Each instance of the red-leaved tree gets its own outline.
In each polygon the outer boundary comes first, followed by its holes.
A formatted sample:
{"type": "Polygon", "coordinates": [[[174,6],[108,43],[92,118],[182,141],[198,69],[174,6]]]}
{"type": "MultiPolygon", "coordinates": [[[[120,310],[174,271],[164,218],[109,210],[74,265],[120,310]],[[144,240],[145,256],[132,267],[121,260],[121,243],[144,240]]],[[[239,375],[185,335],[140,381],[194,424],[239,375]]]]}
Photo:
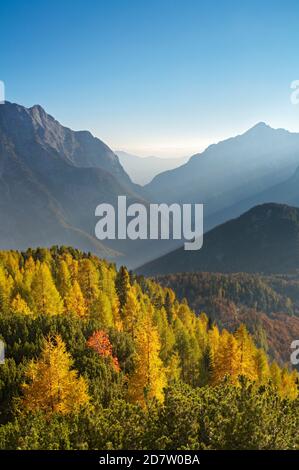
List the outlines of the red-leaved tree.
{"type": "Polygon", "coordinates": [[[87,346],[91,348],[101,356],[104,357],[110,357],[112,360],[115,369],[118,373],[120,370],[118,359],[116,356],[113,356],[112,346],[107,333],[103,330],[99,330],[94,332],[87,342],[87,346]]]}

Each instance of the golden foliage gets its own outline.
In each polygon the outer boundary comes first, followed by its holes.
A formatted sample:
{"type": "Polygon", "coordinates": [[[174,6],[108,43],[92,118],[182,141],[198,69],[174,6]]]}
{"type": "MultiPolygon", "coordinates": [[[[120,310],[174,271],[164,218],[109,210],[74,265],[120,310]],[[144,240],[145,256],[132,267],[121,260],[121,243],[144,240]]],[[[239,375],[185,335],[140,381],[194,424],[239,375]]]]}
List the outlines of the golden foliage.
{"type": "Polygon", "coordinates": [[[22,405],[25,411],[35,411],[39,410],[48,413],[52,413],[56,412],[66,414],[78,411],[84,404],[88,403],[89,399],[86,382],[83,377],[78,377],[76,371],[71,369],[73,362],[60,336],[59,336],[45,340],[40,358],[35,361],[31,361],[26,372],[26,377],[27,381],[22,385],[23,393],[22,405]]]}

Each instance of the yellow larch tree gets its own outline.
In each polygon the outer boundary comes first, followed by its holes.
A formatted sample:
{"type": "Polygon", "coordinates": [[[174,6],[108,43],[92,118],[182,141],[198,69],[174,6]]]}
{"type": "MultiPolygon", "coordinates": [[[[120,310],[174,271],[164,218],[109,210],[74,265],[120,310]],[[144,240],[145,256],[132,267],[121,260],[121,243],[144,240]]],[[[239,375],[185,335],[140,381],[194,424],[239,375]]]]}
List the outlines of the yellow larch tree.
{"type": "Polygon", "coordinates": [[[42,411],[48,414],[57,413],[66,414],[76,412],[89,401],[89,397],[86,383],[83,377],[79,377],[76,371],[71,369],[73,364],[70,354],[66,351],[66,347],[60,336],[45,339],[40,358],[29,363],[26,373],[26,382],[22,385],[23,395],[21,402],[23,409],[28,412],[42,411]]]}
{"type": "Polygon", "coordinates": [[[102,323],[105,328],[112,327],[114,324],[114,319],[112,306],[110,301],[108,297],[104,292],[100,291],[100,292],[94,306],[93,311],[93,316],[100,319],[102,323]]]}
{"type": "Polygon", "coordinates": [[[30,315],[33,313],[29,307],[27,303],[18,292],[15,297],[13,299],[11,303],[11,309],[13,313],[28,315],[30,315]]]}
{"type": "Polygon", "coordinates": [[[298,373],[296,370],[290,371],[288,369],[284,368],[283,370],[282,368],[281,379],[281,389],[280,393],[283,398],[288,398],[292,400],[295,400],[298,396],[298,373]]]}
{"type": "Polygon", "coordinates": [[[65,311],[66,313],[71,314],[75,314],[79,316],[79,317],[83,317],[86,315],[87,311],[86,303],[79,284],[77,281],[74,281],[73,285],[69,287],[69,289],[64,299],[65,311]]]}
{"type": "Polygon", "coordinates": [[[63,259],[59,261],[57,271],[57,286],[60,294],[63,298],[68,294],[72,284],[71,279],[71,275],[67,264],[65,260],[63,260],[63,259]]]}
{"type": "Polygon", "coordinates": [[[52,275],[50,269],[46,263],[40,263],[37,267],[32,281],[31,292],[37,314],[45,314],[54,315],[61,314],[64,308],[62,300],[58,291],[54,283],[52,275]]]}
{"type": "Polygon", "coordinates": [[[277,363],[274,360],[271,364],[270,369],[270,377],[271,381],[275,387],[279,390],[281,390],[282,380],[282,375],[281,370],[277,363]]]}
{"type": "Polygon", "coordinates": [[[135,370],[130,378],[129,382],[128,393],[130,401],[139,403],[145,406],[148,400],[155,398],[162,403],[164,399],[163,390],[167,383],[165,369],[162,361],[159,355],[160,349],[160,340],[158,332],[152,321],[152,312],[147,312],[149,313],[139,320],[136,327],[135,342],[136,347],[135,370]]]}
{"type": "Polygon", "coordinates": [[[24,288],[30,290],[33,278],[35,273],[36,267],[36,265],[34,260],[31,255],[25,262],[22,272],[23,276],[23,280],[24,288]]]}
{"type": "Polygon", "coordinates": [[[264,350],[260,349],[257,349],[255,355],[255,367],[257,376],[259,383],[269,382],[268,381],[270,377],[270,369],[267,356],[264,350]]]}
{"type": "Polygon", "coordinates": [[[238,372],[240,376],[243,375],[254,381],[258,378],[255,359],[256,348],[244,324],[242,324],[238,329],[235,334],[238,344],[238,359],[239,361],[238,372]]]}
{"type": "Polygon", "coordinates": [[[10,274],[8,274],[4,268],[0,265],[0,309],[5,310],[9,307],[10,301],[11,296],[14,283],[13,279],[10,274]]]}
{"type": "Polygon", "coordinates": [[[127,292],[125,305],[123,306],[122,313],[122,319],[124,330],[131,334],[132,338],[136,337],[135,336],[135,330],[138,319],[140,315],[140,306],[136,294],[134,287],[130,287],[127,292]]]}
{"type": "Polygon", "coordinates": [[[83,259],[79,261],[78,280],[81,289],[84,296],[87,307],[88,313],[92,313],[95,305],[95,303],[98,298],[100,292],[99,285],[99,274],[96,268],[90,259],[83,259]]]}
{"type": "Polygon", "coordinates": [[[219,345],[214,358],[214,364],[213,383],[216,384],[220,383],[225,377],[225,376],[229,376],[231,380],[235,381],[239,374],[239,356],[238,343],[235,337],[226,330],[223,330],[220,336],[219,341],[219,345]]]}

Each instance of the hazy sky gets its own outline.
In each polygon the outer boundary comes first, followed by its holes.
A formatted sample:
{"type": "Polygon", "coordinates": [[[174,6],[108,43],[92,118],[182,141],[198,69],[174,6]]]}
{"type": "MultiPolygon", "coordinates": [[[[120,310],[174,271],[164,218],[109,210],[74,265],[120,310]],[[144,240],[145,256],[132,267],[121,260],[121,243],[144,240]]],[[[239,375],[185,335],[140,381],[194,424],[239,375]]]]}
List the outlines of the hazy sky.
{"type": "Polygon", "coordinates": [[[299,132],[299,107],[290,103],[290,83],[299,79],[299,0],[220,1],[180,0],[33,0],[27,1],[1,0],[0,13],[1,21],[0,36],[1,44],[0,80],[6,83],[6,99],[28,106],[38,103],[64,124],[75,129],[89,129],[114,149],[120,149],[146,155],[176,156],[195,153],[211,143],[244,131],[259,121],[265,121],[274,127],[284,127],[299,132]]]}

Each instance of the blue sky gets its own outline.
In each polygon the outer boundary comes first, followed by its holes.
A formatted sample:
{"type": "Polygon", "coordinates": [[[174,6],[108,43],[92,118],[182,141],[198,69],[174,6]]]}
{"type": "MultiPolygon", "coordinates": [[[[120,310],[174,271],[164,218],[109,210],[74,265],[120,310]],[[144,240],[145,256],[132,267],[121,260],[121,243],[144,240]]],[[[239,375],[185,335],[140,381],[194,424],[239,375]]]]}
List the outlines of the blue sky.
{"type": "Polygon", "coordinates": [[[75,129],[88,129],[115,149],[121,149],[145,155],[175,156],[195,153],[211,143],[242,132],[259,121],[265,121],[273,126],[299,131],[299,107],[290,103],[290,85],[293,80],[299,80],[299,2],[295,0],[226,1],[174,0],[71,0],[33,0],[27,1],[1,0],[1,45],[0,79],[6,83],[6,100],[29,106],[38,103],[64,124],[75,129]]]}

